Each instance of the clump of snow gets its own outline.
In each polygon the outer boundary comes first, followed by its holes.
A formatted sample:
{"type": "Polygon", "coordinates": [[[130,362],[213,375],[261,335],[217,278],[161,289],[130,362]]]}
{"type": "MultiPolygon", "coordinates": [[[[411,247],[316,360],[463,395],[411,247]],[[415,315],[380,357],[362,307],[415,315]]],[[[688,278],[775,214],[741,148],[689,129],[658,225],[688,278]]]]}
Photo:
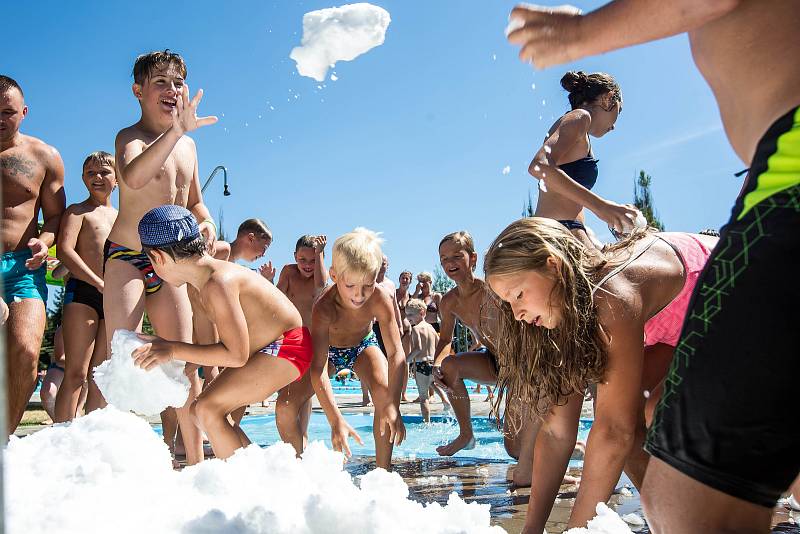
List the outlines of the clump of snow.
{"type": "Polygon", "coordinates": [[[564,534],[632,534],[632,531],[620,517],[604,503],[598,502],[596,509],[597,515],[589,521],[586,528],[576,528],[570,529],[564,534]]]}
{"type": "Polygon", "coordinates": [[[367,3],[358,3],[308,12],[303,16],[303,34],[300,46],[291,51],[290,56],[297,64],[298,74],[312,78],[319,82],[324,82],[328,69],[338,61],[350,61],[384,42],[386,32],[391,20],[389,13],[383,8],[367,3]]]}
{"type": "Polygon", "coordinates": [[[622,516],[622,520],[629,525],[633,527],[642,527],[646,524],[643,518],[638,515],[634,513],[630,513],[622,516]]]}
{"type": "Polygon", "coordinates": [[[107,402],[122,410],[131,411],[144,415],[157,415],[169,406],[180,407],[186,403],[190,386],[188,378],[184,374],[184,362],[173,361],[147,371],[135,366],[131,353],[145,343],[135,332],[124,330],[115,330],[111,344],[112,354],[111,358],[94,368],[94,379],[107,402]]]}
{"type": "Polygon", "coordinates": [[[505,165],[507,166],[503,167],[502,172],[503,175],[509,175],[511,171],[511,167],[509,165],[505,165]]]}
{"type": "Polygon", "coordinates": [[[398,474],[377,469],[360,478],[360,488],[343,468],[343,456],[326,448],[320,441],[311,444],[300,461],[289,444],[279,443],[262,450],[256,444],[237,452],[226,461],[208,460],[179,472],[172,469],[168,448],[143,419],[110,406],[67,424],[56,425],[23,439],[12,438],[5,452],[7,487],[6,523],[11,534],[110,532],[121,534],[149,532],[184,534],[221,533],[225,534],[286,533],[297,534],[382,533],[502,533],[502,528],[489,526],[489,505],[466,503],[453,492],[445,507],[435,503],[424,505],[408,499],[409,489],[398,474]],[[48,503],[31,513],[31,503],[48,503]]]}

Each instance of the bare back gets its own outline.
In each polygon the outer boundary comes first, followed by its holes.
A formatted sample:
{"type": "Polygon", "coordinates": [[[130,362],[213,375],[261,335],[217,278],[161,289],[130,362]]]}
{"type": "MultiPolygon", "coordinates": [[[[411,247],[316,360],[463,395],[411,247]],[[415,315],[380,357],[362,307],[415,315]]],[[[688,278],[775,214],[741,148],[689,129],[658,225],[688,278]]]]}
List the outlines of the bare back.
{"type": "Polygon", "coordinates": [[[411,350],[414,355],[414,361],[421,362],[434,360],[435,352],[439,337],[433,327],[427,321],[422,321],[416,325],[412,326],[412,345],[411,350]]]}
{"type": "MultiPolygon", "coordinates": [[[[16,144],[0,152],[0,173],[2,177],[2,197],[3,201],[2,228],[2,242],[3,252],[17,251],[26,247],[30,238],[38,237],[37,218],[39,210],[42,205],[43,186],[49,175],[58,175],[63,185],[63,165],[57,151],[37,138],[20,134],[16,144]]],[[[60,187],[61,194],[63,199],[63,187],[60,187]]],[[[63,210],[63,200],[60,208],[63,210]]]]}
{"type": "Polygon", "coordinates": [[[251,355],[282,336],[284,332],[301,326],[302,321],[299,313],[286,296],[259,274],[242,266],[222,260],[208,258],[213,268],[213,273],[204,287],[199,289],[200,301],[210,320],[215,323],[223,343],[226,336],[226,323],[217,321],[216,308],[224,304],[209,298],[209,294],[214,285],[224,288],[224,293],[238,296],[238,302],[242,309],[246,321],[251,355]]]}
{"type": "Polygon", "coordinates": [[[123,168],[126,150],[132,147],[141,152],[161,137],[144,131],[136,124],[120,131],[116,140],[116,156],[118,163],[119,202],[120,206],[119,214],[109,236],[109,240],[134,250],[142,250],[138,235],[138,224],[144,214],[150,210],[161,205],[172,204],[188,207],[190,192],[195,176],[197,161],[196,148],[193,140],[185,135],[179,140],[167,158],[160,171],[148,184],[136,190],[126,183],[123,168]]]}
{"type": "Polygon", "coordinates": [[[743,162],[749,164],[754,154],[757,143],[773,122],[800,103],[800,60],[800,40],[796,34],[800,25],[800,6],[796,0],[744,0],[731,12],[689,33],[690,42],[695,62],[714,93],[718,103],[725,130],[734,149],[743,162]]]}

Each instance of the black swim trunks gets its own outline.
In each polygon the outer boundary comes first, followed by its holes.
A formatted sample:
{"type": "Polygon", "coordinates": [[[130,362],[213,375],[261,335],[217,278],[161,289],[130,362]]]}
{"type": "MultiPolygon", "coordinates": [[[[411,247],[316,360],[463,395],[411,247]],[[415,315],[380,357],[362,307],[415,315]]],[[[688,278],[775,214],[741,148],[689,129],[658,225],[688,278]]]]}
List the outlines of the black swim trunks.
{"type": "Polygon", "coordinates": [[[104,319],[103,306],[103,296],[94,286],[76,278],[72,277],[67,283],[65,291],[71,294],[71,299],[69,303],[79,303],[91,307],[97,313],[100,320],[104,319]]]}
{"type": "Polygon", "coordinates": [[[775,122],[760,141],[745,186],[696,286],[646,446],[652,455],[699,482],[740,499],[771,508],[800,471],[800,426],[786,418],[792,406],[796,405],[797,380],[800,368],[796,337],[800,285],[793,273],[800,260],[800,108],[796,108],[775,122]]]}
{"type": "Polygon", "coordinates": [[[413,363],[414,371],[421,374],[425,376],[431,376],[433,369],[431,362],[427,361],[418,361],[413,363]]]}

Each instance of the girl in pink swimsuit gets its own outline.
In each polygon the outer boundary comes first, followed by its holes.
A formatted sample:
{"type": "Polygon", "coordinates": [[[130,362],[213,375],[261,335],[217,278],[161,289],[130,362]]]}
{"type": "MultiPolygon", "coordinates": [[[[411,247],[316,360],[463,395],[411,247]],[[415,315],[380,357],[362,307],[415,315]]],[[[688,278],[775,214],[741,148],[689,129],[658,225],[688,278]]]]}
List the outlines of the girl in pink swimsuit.
{"type": "Polygon", "coordinates": [[[608,501],[623,470],[639,488],[649,459],[641,446],[677,342],[695,284],[718,238],[684,233],[658,233],[640,230],[624,240],[600,250],[587,248],[556,221],[533,217],[514,222],[495,239],[483,260],[488,284],[503,301],[497,349],[500,366],[496,410],[503,398],[533,407],[542,417],[542,428],[537,437],[533,465],[533,487],[524,531],[541,532],[549,515],[573,449],[585,389],[592,386],[595,400],[595,418],[587,444],[582,480],[568,527],[583,527],[594,516],[596,503],[608,501]]]}

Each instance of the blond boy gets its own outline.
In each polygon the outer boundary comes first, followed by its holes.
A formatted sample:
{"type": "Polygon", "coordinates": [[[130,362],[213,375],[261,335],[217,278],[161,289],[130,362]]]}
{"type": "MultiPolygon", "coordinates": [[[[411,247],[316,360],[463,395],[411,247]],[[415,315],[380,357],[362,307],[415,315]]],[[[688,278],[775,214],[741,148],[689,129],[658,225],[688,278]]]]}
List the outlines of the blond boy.
{"type": "MultiPolygon", "coordinates": [[[[187,342],[192,342],[191,308],[185,288],[164,284],[154,271],[148,257],[142,253],[137,227],[142,216],[152,208],[167,203],[188,208],[200,223],[200,230],[212,250],[216,235],[216,228],[203,201],[199,181],[197,156],[194,141],[185,134],[200,127],[216,123],[216,117],[197,118],[196,111],[202,95],[202,89],[191,101],[186,83],[186,66],[180,55],[168,51],[145,54],[137,58],[133,69],[134,83],[131,90],[141,106],[141,119],[136,123],[120,131],[116,139],[116,158],[120,191],[120,211],[105,246],[105,278],[104,309],[108,340],[116,329],[139,329],[145,309],[158,335],[166,339],[187,342]]],[[[201,435],[189,412],[189,406],[199,391],[200,385],[195,365],[188,365],[186,371],[192,384],[192,391],[185,406],[176,410],[189,464],[197,463],[203,459],[201,435]]],[[[174,422],[166,412],[165,417],[164,437],[172,450],[175,432],[174,422]]]]}
{"type": "Polygon", "coordinates": [[[117,210],[112,206],[111,195],[117,184],[114,157],[109,152],[99,151],[91,153],[85,160],[82,169],[82,180],[89,193],[88,198],[82,202],[70,205],[63,215],[59,233],[57,255],[63,266],[72,274],[66,285],[66,292],[71,295],[71,301],[64,305],[62,333],[66,357],[64,377],[55,400],[55,422],[70,421],[76,416],[84,384],[88,378],[88,389],[86,403],[86,413],[105,406],[105,402],[89,371],[92,363],[96,366],[106,358],[106,336],[103,308],[103,247],[117,216],[117,210]]]}
{"type": "Polygon", "coordinates": [[[423,420],[426,422],[430,422],[430,412],[429,391],[433,380],[432,371],[436,348],[439,338],[432,325],[425,320],[427,305],[421,299],[410,299],[405,307],[406,317],[412,326],[410,334],[411,342],[411,348],[407,357],[407,363],[412,367],[419,394],[419,398],[423,420]]]}

